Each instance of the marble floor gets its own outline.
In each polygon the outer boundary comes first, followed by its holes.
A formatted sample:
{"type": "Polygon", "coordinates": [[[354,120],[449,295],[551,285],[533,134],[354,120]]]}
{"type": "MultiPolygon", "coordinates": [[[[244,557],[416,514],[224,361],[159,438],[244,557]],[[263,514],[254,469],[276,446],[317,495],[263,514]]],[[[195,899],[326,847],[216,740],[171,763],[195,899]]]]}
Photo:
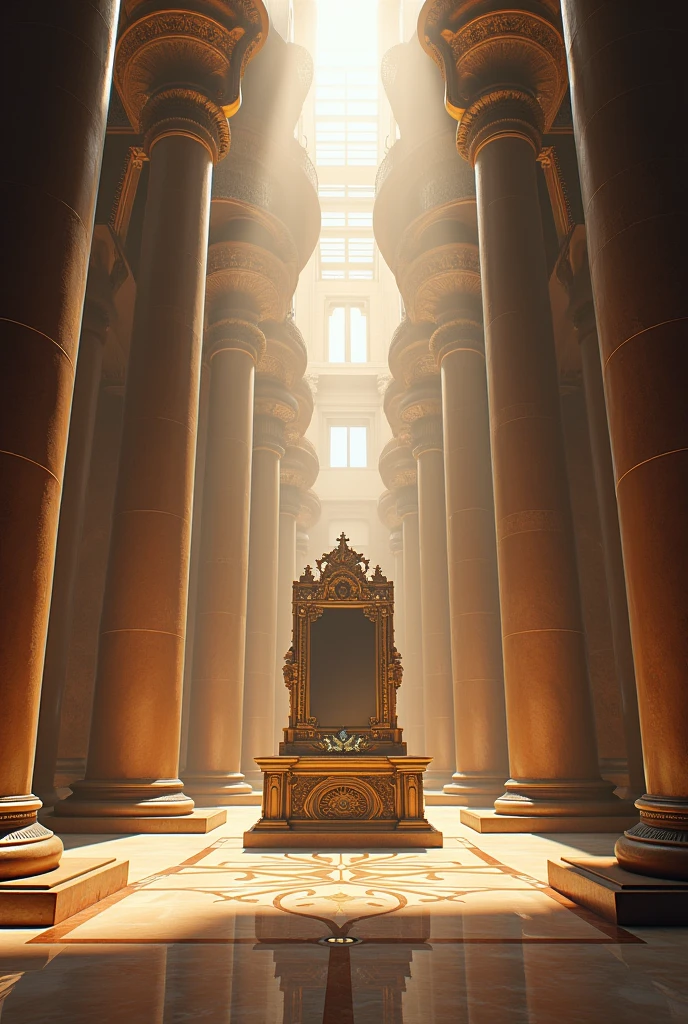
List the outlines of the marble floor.
{"type": "Polygon", "coordinates": [[[65,836],[66,855],[116,855],[131,862],[127,888],[48,931],[0,929],[0,1024],[432,1024],[577,1024],[583,1022],[638,1024],[688,1022],[688,929],[620,929],[573,905],[547,887],[546,860],[568,854],[610,854],[615,837],[608,835],[478,835],[460,824],[457,808],[431,807],[427,816],[445,833],[444,849],[431,851],[243,852],[240,835],[257,817],[257,807],[230,809],[227,825],[205,836],[65,836]],[[360,940],[351,944],[323,945],[325,937],[360,940]]]}

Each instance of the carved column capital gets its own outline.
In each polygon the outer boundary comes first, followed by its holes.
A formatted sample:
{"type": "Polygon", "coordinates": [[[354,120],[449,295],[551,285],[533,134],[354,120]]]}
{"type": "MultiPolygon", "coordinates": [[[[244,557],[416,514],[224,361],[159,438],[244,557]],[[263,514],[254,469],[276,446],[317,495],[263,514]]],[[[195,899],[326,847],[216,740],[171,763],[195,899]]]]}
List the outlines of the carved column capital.
{"type": "Polygon", "coordinates": [[[414,324],[408,319],[404,319],[394,333],[390,345],[388,360],[390,369],[396,381],[407,387],[422,379],[438,375],[436,363],[430,352],[429,343],[433,328],[429,323],[414,324]]]}
{"type": "Polygon", "coordinates": [[[439,377],[413,385],[409,390],[402,401],[400,412],[402,419],[410,425],[413,457],[417,459],[427,451],[443,451],[442,408],[442,401],[439,377]]]}
{"type": "Polygon", "coordinates": [[[400,288],[408,315],[412,321],[436,321],[467,301],[473,300],[473,305],[479,310],[481,306],[481,290],[479,254],[477,245],[469,242],[453,242],[437,246],[420,254],[407,267],[400,282],[400,288]]]}
{"type": "Polygon", "coordinates": [[[282,260],[268,249],[245,241],[218,241],[210,245],[208,250],[206,296],[206,309],[210,323],[236,315],[236,311],[241,311],[240,318],[258,322],[265,320],[280,320],[285,316],[288,302],[293,292],[293,282],[282,260]]]}
{"type": "Polygon", "coordinates": [[[548,130],[557,112],[567,86],[565,50],[556,0],[534,0],[526,5],[523,1],[505,10],[499,0],[477,3],[473,0],[427,0],[419,16],[418,33],[421,44],[441,69],[446,84],[445,103],[448,111],[458,122],[457,147],[464,158],[473,164],[481,147],[496,138],[505,136],[525,138],[539,152],[543,132],[548,130]]]}
{"type": "Polygon", "coordinates": [[[379,472],[385,487],[394,492],[404,487],[410,486],[415,487],[417,479],[417,467],[409,445],[394,438],[386,444],[381,453],[379,460],[379,472]]]}
{"type": "Polygon", "coordinates": [[[302,438],[295,444],[289,444],[281,462],[280,471],[280,478],[281,486],[293,488],[299,495],[299,503],[301,494],[309,490],[314,485],[319,473],[319,460],[314,447],[308,440],[302,438]]]}
{"type": "Polygon", "coordinates": [[[465,310],[464,315],[459,315],[441,324],[433,334],[430,343],[431,350],[439,366],[444,359],[453,352],[466,351],[472,351],[484,357],[485,351],[482,317],[477,313],[465,310]]]}
{"type": "Polygon", "coordinates": [[[253,449],[265,449],[271,451],[281,459],[285,453],[287,445],[287,426],[296,418],[298,411],[298,404],[288,390],[279,381],[257,377],[256,381],[254,405],[254,424],[253,449]]]}
{"type": "Polygon", "coordinates": [[[257,365],[265,350],[266,344],[265,336],[257,325],[247,320],[236,317],[227,317],[209,325],[205,333],[205,356],[210,363],[216,355],[222,352],[234,350],[245,352],[253,361],[257,365]]]}
{"type": "Polygon", "coordinates": [[[156,142],[169,135],[183,135],[194,138],[207,148],[214,163],[219,162],[229,149],[230,137],[227,119],[235,113],[241,102],[241,77],[248,62],[266,41],[269,18],[261,0],[225,0],[221,3],[200,0],[193,11],[186,9],[169,9],[163,1],[130,0],[125,5],[124,27],[117,46],[114,73],[115,83],[130,121],[144,137],[144,147],[148,153],[156,142]]]}

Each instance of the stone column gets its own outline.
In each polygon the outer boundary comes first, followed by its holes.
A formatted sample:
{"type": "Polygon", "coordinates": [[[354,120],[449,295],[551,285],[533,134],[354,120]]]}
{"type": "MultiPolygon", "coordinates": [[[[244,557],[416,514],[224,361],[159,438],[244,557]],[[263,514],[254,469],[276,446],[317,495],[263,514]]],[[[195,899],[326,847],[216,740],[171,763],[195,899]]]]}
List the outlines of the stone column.
{"type": "Polygon", "coordinates": [[[510,769],[505,795],[494,803],[498,813],[525,816],[628,813],[599,775],[564,454],[558,386],[536,170],[542,131],[552,122],[567,85],[562,39],[550,5],[544,2],[504,12],[501,3],[489,3],[479,16],[471,5],[459,0],[453,5],[427,0],[419,19],[419,40],[445,70],[447,108],[459,121],[456,140],[460,154],[475,167],[497,533],[510,769]]]}
{"type": "Polygon", "coordinates": [[[478,308],[456,320],[450,317],[434,334],[430,343],[441,367],[442,382],[449,576],[456,747],[456,772],[445,792],[459,795],[465,804],[484,806],[501,794],[508,771],[503,668],[489,426],[482,323],[478,308]]]}
{"type": "Polygon", "coordinates": [[[267,15],[259,0],[247,4],[205,5],[193,14],[132,2],[117,50],[115,78],[131,123],[140,127],[151,164],[125,402],[123,436],[100,638],[96,686],[86,779],[73,785],[73,796],[55,806],[56,814],[89,817],[173,816],[192,813],[193,806],[178,777],[180,726],[191,516],[212,167],[230,147],[227,115],[238,108],[241,64],[261,45],[267,32],[267,15]]]}
{"type": "Polygon", "coordinates": [[[58,526],[61,491],[97,188],[104,140],[118,9],[118,0],[105,0],[97,5],[38,4],[28,14],[26,5],[11,5],[4,10],[0,58],[6,67],[34,69],[23,77],[21,89],[3,91],[3,125],[11,144],[6,147],[0,196],[0,226],[6,258],[0,285],[0,315],[3,361],[0,389],[0,702],[0,879],[20,877],[56,867],[62,853],[62,842],[35,820],[41,801],[30,792],[58,526]]]}
{"type": "Polygon", "coordinates": [[[652,19],[640,1],[603,3],[599,0],[564,0],[562,6],[567,44],[575,130],[588,235],[588,247],[615,476],[648,793],[636,802],[642,820],[617,843],[617,859],[625,869],[668,878],[688,878],[688,691],[685,668],[688,663],[687,594],[688,420],[686,416],[686,319],[688,315],[684,251],[686,228],[685,191],[686,159],[682,37],[661,18],[652,19]],[[650,133],[637,130],[637,125],[650,125],[650,133]]]}
{"type": "Polygon", "coordinates": [[[404,738],[411,753],[426,752],[425,726],[425,706],[423,680],[419,522],[417,478],[417,466],[408,445],[395,438],[381,452],[379,466],[382,479],[396,497],[396,511],[401,523],[401,532],[404,586],[401,595],[395,585],[395,620],[399,603],[403,603],[404,628],[404,642],[397,646],[402,658],[403,673],[402,684],[398,692],[398,711],[399,725],[404,731],[404,738]]]}
{"type": "MultiPolygon", "coordinates": [[[[251,784],[261,786],[262,776],[253,759],[274,753],[276,704],[275,671],[277,640],[280,479],[280,461],[287,447],[286,426],[297,418],[298,404],[283,380],[266,372],[287,362],[290,343],[296,347],[300,336],[293,325],[270,324],[265,326],[268,350],[256,381],[250,523],[249,575],[246,642],[245,688],[242,753],[242,770],[251,784]]],[[[305,345],[302,358],[305,370],[305,345]]]]}
{"type": "Polygon", "coordinates": [[[36,747],[33,787],[45,806],[53,806],[60,799],[55,790],[62,699],[65,685],[71,637],[79,549],[82,535],[97,408],[101,385],[103,351],[111,317],[110,303],[105,282],[96,282],[99,267],[92,267],[82,323],[60,513],[58,537],[36,747]],[[106,287],[98,289],[100,283],[106,287]]]}
{"type": "Polygon", "coordinates": [[[301,512],[304,493],[315,483],[319,470],[319,463],[314,447],[304,438],[299,438],[297,443],[288,445],[280,464],[280,480],[277,626],[276,634],[275,691],[275,735],[277,744],[283,740],[283,729],[288,725],[289,709],[289,697],[283,674],[284,657],[292,642],[292,584],[303,569],[296,562],[296,543],[297,521],[301,512]]]}
{"type": "Polygon", "coordinates": [[[456,755],[456,772],[444,791],[460,797],[462,804],[488,806],[502,793],[508,772],[503,669],[487,389],[482,321],[479,255],[475,243],[457,241],[432,248],[418,256],[403,272],[401,286],[410,318],[438,324],[429,345],[441,371],[446,498],[449,590],[456,755]]]}
{"type": "Polygon", "coordinates": [[[195,632],[185,788],[198,805],[222,805],[251,790],[240,771],[241,760],[249,543],[249,527],[255,366],[265,353],[265,337],[255,321],[283,313],[288,293],[288,277],[280,261],[271,252],[245,242],[222,242],[210,245],[208,260],[206,351],[210,369],[209,415],[204,484],[201,560],[195,632]]]}
{"type": "Polygon", "coordinates": [[[569,298],[568,314],[573,322],[579,342],[592,465],[602,537],[603,552],[617,683],[621,694],[628,770],[629,796],[637,797],[645,792],[645,782],[636,685],[630,630],[627,596],[613,465],[596,322],[588,263],[585,227],[577,227],[558,263],[557,274],[567,290],[569,298]]]}
{"type": "Polygon", "coordinates": [[[296,567],[297,577],[301,575],[309,559],[310,547],[310,537],[308,531],[319,522],[321,511],[320,501],[316,493],[312,489],[302,494],[301,506],[296,525],[296,567]]]}
{"type": "Polygon", "coordinates": [[[423,677],[425,702],[425,752],[433,757],[431,768],[426,774],[429,789],[439,788],[448,783],[454,771],[455,749],[447,562],[446,508],[442,428],[442,408],[439,376],[412,385],[402,403],[401,415],[411,427],[412,451],[417,463],[423,677]]]}

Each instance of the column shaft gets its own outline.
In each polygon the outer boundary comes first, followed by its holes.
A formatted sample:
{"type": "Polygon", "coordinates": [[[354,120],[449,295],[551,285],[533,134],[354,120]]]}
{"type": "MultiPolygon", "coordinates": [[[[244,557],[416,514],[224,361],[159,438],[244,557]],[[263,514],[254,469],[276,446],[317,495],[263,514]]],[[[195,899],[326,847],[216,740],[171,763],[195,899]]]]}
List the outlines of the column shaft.
{"type": "Polygon", "coordinates": [[[425,752],[433,757],[430,770],[424,773],[430,788],[440,787],[449,781],[454,769],[454,722],[447,566],[445,489],[443,457],[440,448],[429,448],[418,454],[418,476],[420,580],[422,635],[423,683],[425,698],[425,752]]]}
{"type": "Polygon", "coordinates": [[[248,575],[249,524],[255,359],[248,351],[233,347],[230,339],[219,345],[210,357],[211,385],[205,471],[203,527],[191,699],[188,755],[185,782],[197,803],[219,803],[235,794],[251,791],[240,773],[248,575]]]}
{"type": "Polygon", "coordinates": [[[599,778],[565,464],[555,358],[533,143],[517,134],[496,136],[479,148],[475,165],[492,441],[511,781],[506,784],[507,794],[494,804],[498,813],[535,814],[599,813],[612,807],[611,786],[599,778]]]}
{"type": "Polygon", "coordinates": [[[253,758],[273,754],[275,738],[275,685],[274,672],[276,652],[278,559],[279,541],[279,455],[273,448],[254,448],[252,476],[250,526],[249,573],[246,645],[243,751],[242,756],[243,772],[250,783],[260,786],[262,776],[253,758]]]}
{"type": "Polygon", "coordinates": [[[411,508],[402,512],[401,507],[404,574],[403,602],[404,606],[405,636],[404,647],[400,649],[404,671],[399,696],[402,701],[403,718],[400,711],[399,723],[403,730],[408,749],[413,754],[424,753],[426,749],[421,612],[420,535],[416,488],[414,484],[411,508]]]}
{"type": "Polygon", "coordinates": [[[275,685],[275,741],[278,745],[283,739],[283,729],[288,725],[289,711],[289,695],[285,685],[283,674],[284,657],[291,643],[292,633],[292,585],[297,573],[296,556],[296,515],[294,511],[281,509],[279,516],[279,538],[277,626],[276,636],[275,685]]]}
{"type": "Polygon", "coordinates": [[[688,421],[686,409],[688,295],[685,285],[685,239],[688,225],[684,193],[688,156],[683,125],[685,100],[682,37],[666,15],[649,18],[640,0],[566,0],[562,3],[590,264],[613,457],[648,793],[636,803],[642,820],[617,843],[617,857],[624,868],[652,875],[688,879],[688,688],[685,683],[688,649],[686,570],[688,551],[685,511],[688,506],[688,421]],[[638,124],[650,125],[650,133],[634,130],[638,124]]]}
{"type": "Polygon", "coordinates": [[[488,805],[502,792],[508,772],[501,635],[486,381],[484,355],[470,341],[452,348],[441,357],[450,616],[454,694],[454,720],[456,751],[456,774],[444,791],[460,795],[468,805],[488,805]]]}
{"type": "Polygon", "coordinates": [[[581,337],[580,343],[593,471],[598,502],[617,681],[621,692],[630,796],[638,796],[645,792],[645,781],[637,695],[630,630],[627,596],[612,459],[597,332],[593,330],[581,337]]]}
{"type": "Polygon", "coordinates": [[[55,791],[55,776],[58,752],[62,699],[65,687],[72,626],[78,558],[84,521],[86,499],[101,378],[104,332],[85,323],[91,312],[87,305],[79,349],[60,514],[52,597],[42,686],[34,771],[34,788],[45,806],[53,806],[59,798],[55,791]]]}
{"type": "Polygon", "coordinates": [[[86,781],[75,784],[74,796],[55,808],[61,814],[187,814],[194,805],[183,793],[178,766],[192,494],[197,423],[204,293],[210,199],[211,155],[208,148],[190,135],[164,135],[153,145],[125,405],[123,437],[101,629],[96,687],[86,781]]]}
{"type": "Polygon", "coordinates": [[[67,436],[96,197],[104,139],[118,8],[117,0],[104,0],[97,4],[58,4],[12,5],[4,11],[0,59],[6,69],[33,68],[35,73],[25,76],[21,90],[3,89],[3,124],[11,144],[6,149],[0,201],[0,231],[7,256],[0,284],[0,326],[4,367],[0,385],[0,693],[0,878],[14,878],[57,866],[63,844],[35,820],[40,801],[30,793],[67,436]],[[46,81],[52,98],[46,106],[46,81]]]}

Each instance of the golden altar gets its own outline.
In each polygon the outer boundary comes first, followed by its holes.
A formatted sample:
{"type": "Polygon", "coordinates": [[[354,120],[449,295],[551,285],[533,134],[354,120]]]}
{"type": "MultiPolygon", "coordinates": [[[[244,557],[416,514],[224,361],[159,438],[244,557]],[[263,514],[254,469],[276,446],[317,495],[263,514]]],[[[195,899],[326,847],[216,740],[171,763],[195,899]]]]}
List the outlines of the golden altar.
{"type": "Polygon", "coordinates": [[[393,610],[393,584],[381,573],[379,565],[369,574],[369,560],[351,549],[343,532],[335,548],[316,561],[317,579],[309,565],[293,587],[293,643],[285,659],[284,676],[290,697],[290,716],[278,754],[255,759],[264,775],[262,817],[244,836],[244,847],[441,847],[443,837],[424,817],[423,774],[432,758],[408,755],[396,715],[396,694],[402,680],[401,659],[394,645],[393,610]]]}

